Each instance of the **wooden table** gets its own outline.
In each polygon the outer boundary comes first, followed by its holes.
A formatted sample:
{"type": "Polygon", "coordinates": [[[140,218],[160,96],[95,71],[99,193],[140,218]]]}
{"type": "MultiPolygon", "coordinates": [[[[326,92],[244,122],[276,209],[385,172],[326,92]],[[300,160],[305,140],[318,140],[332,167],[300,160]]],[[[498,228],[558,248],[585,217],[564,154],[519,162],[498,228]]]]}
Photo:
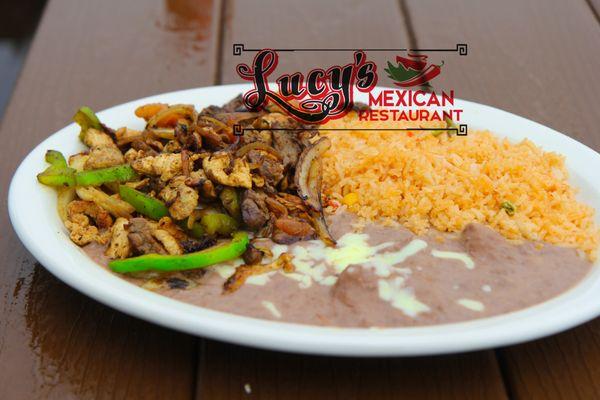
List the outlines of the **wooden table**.
{"type": "MultiPolygon", "coordinates": [[[[376,359],[349,359],[293,355],[243,348],[181,334],[126,316],[87,298],[54,278],[24,249],[9,226],[6,205],[8,183],[17,164],[33,146],[66,123],[81,103],[99,109],[151,94],[206,85],[240,82],[233,69],[238,60],[232,53],[232,43],[243,43],[248,47],[359,47],[453,48],[457,43],[468,43],[468,57],[446,54],[443,73],[434,83],[436,89],[451,88],[461,97],[503,108],[563,131],[598,151],[600,147],[598,108],[600,53],[599,0],[522,0],[479,2],[464,0],[440,2],[417,0],[383,1],[299,1],[284,6],[277,0],[252,3],[240,0],[149,0],[145,2],[50,0],[1,127],[0,190],[1,211],[0,266],[0,399],[54,398],[201,399],[334,399],[449,398],[588,399],[600,397],[600,320],[549,338],[500,349],[437,357],[376,359]],[[243,390],[248,382],[252,392],[243,390]]],[[[281,70],[301,70],[348,61],[348,53],[305,52],[282,55],[281,70]]],[[[378,53],[372,57],[381,62],[394,55],[378,53]]]]}

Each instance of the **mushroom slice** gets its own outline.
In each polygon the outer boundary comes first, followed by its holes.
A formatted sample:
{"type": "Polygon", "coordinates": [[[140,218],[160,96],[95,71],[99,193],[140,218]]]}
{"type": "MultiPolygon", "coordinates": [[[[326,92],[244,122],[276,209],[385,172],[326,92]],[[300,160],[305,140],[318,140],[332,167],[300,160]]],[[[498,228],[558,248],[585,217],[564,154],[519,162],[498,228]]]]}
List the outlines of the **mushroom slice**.
{"type": "Polygon", "coordinates": [[[155,229],[156,223],[152,222],[140,217],[136,218],[133,218],[129,220],[128,238],[134,254],[167,254],[167,252],[161,243],[153,236],[153,230],[155,229]]]}
{"type": "Polygon", "coordinates": [[[250,230],[257,231],[264,227],[268,222],[270,217],[268,208],[266,202],[267,196],[261,192],[252,190],[248,190],[243,193],[240,209],[243,221],[250,230]]]}

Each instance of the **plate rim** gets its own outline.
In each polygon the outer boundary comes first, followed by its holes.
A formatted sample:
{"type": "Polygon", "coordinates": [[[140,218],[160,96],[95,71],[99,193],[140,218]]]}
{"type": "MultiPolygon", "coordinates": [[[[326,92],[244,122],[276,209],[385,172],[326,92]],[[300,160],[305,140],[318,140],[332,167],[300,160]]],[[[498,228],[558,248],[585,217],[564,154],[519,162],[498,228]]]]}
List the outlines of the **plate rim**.
{"type": "MultiPolygon", "coordinates": [[[[349,328],[321,327],[251,318],[194,306],[147,291],[127,282],[103,269],[88,259],[97,269],[114,278],[115,287],[97,285],[62,266],[62,262],[53,258],[40,242],[36,242],[25,222],[22,203],[18,201],[27,179],[36,180],[29,173],[28,166],[37,164],[34,158],[48,149],[48,144],[78,128],[72,123],[53,133],[30,151],[17,168],[10,183],[8,194],[8,206],[11,223],[21,242],[44,267],[61,280],[82,293],[102,303],[125,313],[172,329],[227,342],[274,350],[312,354],[347,356],[407,356],[441,354],[476,350],[521,342],[560,332],[600,315],[600,302],[586,304],[566,313],[559,323],[550,318],[540,321],[533,327],[523,321],[540,312],[540,308],[560,309],[566,307],[565,296],[592,279],[590,275],[599,270],[597,261],[592,268],[592,272],[572,289],[546,302],[521,310],[492,317],[442,325],[390,328],[349,328]],[[506,332],[511,320],[517,322],[519,329],[506,332]],[[160,306],[159,311],[151,306],[160,306]]],[[[457,99],[461,104],[493,112],[499,112],[557,136],[556,140],[573,146],[600,164],[600,154],[578,141],[551,128],[504,110],[471,101],[457,99]]],[[[216,90],[242,92],[251,84],[232,84],[186,89],[149,96],[119,104],[98,112],[100,117],[137,104],[171,96],[191,95],[197,92],[216,90]]],[[[600,274],[596,273],[595,281],[600,289],[600,274]]],[[[39,185],[45,191],[54,191],[39,185]]]]}

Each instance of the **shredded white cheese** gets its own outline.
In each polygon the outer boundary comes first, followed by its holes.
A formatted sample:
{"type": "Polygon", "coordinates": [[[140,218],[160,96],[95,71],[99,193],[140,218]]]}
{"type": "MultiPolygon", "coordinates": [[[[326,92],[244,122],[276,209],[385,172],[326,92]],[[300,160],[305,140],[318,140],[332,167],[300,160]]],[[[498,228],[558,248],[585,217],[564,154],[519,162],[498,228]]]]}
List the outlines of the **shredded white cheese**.
{"type": "Polygon", "coordinates": [[[393,307],[398,309],[408,316],[413,318],[421,313],[431,311],[428,306],[417,299],[412,290],[403,286],[404,282],[404,278],[400,277],[389,280],[381,279],[378,282],[378,293],[380,298],[385,301],[390,303],[393,307]]]}
{"type": "Polygon", "coordinates": [[[475,265],[474,261],[465,253],[458,252],[446,251],[432,250],[431,255],[438,258],[451,259],[462,261],[467,269],[474,269],[475,265]]]}
{"type": "Polygon", "coordinates": [[[282,314],[281,313],[275,305],[274,303],[264,300],[266,301],[262,301],[261,303],[273,316],[277,318],[281,318],[282,314]]]}
{"type": "Polygon", "coordinates": [[[482,312],[485,308],[484,304],[478,301],[470,299],[464,298],[457,300],[458,304],[470,310],[478,312],[482,312]]]}

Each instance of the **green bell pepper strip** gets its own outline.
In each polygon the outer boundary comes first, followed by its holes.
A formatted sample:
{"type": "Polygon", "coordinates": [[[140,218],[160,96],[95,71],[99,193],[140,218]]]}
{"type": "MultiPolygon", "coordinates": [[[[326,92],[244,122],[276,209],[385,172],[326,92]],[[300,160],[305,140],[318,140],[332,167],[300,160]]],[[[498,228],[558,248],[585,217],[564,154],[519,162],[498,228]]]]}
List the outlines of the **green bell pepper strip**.
{"type": "Polygon", "coordinates": [[[114,272],[121,273],[127,273],[149,271],[158,271],[163,272],[178,271],[201,268],[237,258],[244,253],[249,242],[249,237],[247,232],[239,231],[233,234],[232,240],[197,252],[183,255],[169,255],[149,254],[131,258],[119,260],[114,260],[109,262],[109,266],[114,272]]]}
{"type": "Polygon", "coordinates": [[[98,186],[105,183],[118,182],[123,182],[137,179],[138,175],[129,164],[125,164],[94,170],[77,171],[67,166],[66,160],[60,152],[53,150],[49,150],[45,156],[45,160],[51,164],[46,170],[37,176],[40,183],[51,186],[98,186]]]}
{"type": "Polygon", "coordinates": [[[52,167],[59,168],[66,168],[68,167],[67,162],[65,158],[61,152],[54,150],[48,150],[45,155],[45,161],[50,164],[51,164],[52,167]]]}
{"type": "Polygon", "coordinates": [[[83,140],[85,133],[89,128],[93,128],[98,130],[102,130],[102,126],[99,119],[96,115],[90,108],[86,106],[82,106],[76,113],[73,117],[74,122],[76,122],[81,128],[79,136],[80,140],[83,140]]]}
{"type": "Polygon", "coordinates": [[[238,194],[235,188],[225,187],[219,195],[224,208],[226,209],[230,216],[231,216],[237,220],[241,220],[241,216],[240,203],[239,199],[238,194]]]}
{"type": "Polygon", "coordinates": [[[220,234],[221,235],[228,235],[235,231],[238,227],[237,221],[229,215],[221,213],[214,213],[210,214],[204,215],[201,219],[200,223],[206,233],[210,235],[220,234]]]}
{"type": "MultiPolygon", "coordinates": [[[[132,205],[137,212],[149,218],[157,221],[164,217],[169,216],[169,212],[167,207],[163,202],[137,190],[125,185],[120,185],[119,190],[119,194],[122,200],[132,205]]],[[[193,237],[198,238],[205,236],[205,231],[202,225],[198,222],[194,223],[191,229],[188,229],[184,221],[177,222],[180,227],[189,231],[193,237]]]]}
{"type": "Polygon", "coordinates": [[[120,185],[119,192],[121,199],[133,206],[137,212],[154,220],[158,220],[166,216],[169,216],[169,212],[167,207],[163,202],[137,190],[125,185],[120,185]]]}
{"type": "Polygon", "coordinates": [[[43,172],[37,175],[38,181],[43,184],[48,186],[61,187],[65,186],[70,187],[76,186],[75,170],[71,168],[67,167],[60,167],[50,166],[43,172]]]}
{"type": "Polygon", "coordinates": [[[77,186],[98,186],[105,183],[118,182],[125,182],[135,180],[139,177],[138,176],[134,169],[128,164],[119,165],[105,168],[90,170],[86,170],[78,172],[75,175],[77,186]]]}
{"type": "Polygon", "coordinates": [[[45,155],[45,161],[49,163],[50,165],[45,171],[37,175],[38,181],[43,184],[51,186],[75,186],[75,170],[68,167],[65,157],[60,152],[53,150],[48,150],[45,155]]]}
{"type": "Polygon", "coordinates": [[[188,230],[194,238],[200,238],[204,237],[206,233],[204,229],[200,223],[196,222],[193,224],[192,228],[188,229],[186,224],[182,221],[179,225],[181,227],[188,230]]]}

